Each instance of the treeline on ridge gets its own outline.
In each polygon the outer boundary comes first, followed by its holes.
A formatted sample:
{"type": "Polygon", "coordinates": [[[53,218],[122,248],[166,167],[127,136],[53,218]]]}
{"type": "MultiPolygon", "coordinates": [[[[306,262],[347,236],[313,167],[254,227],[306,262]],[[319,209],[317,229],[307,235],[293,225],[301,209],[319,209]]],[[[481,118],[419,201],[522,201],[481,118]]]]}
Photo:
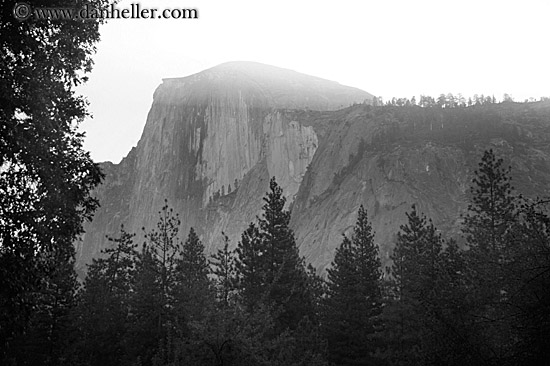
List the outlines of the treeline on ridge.
{"type": "MultiPolygon", "coordinates": [[[[415,95],[411,98],[400,98],[394,97],[384,103],[382,97],[374,97],[371,103],[375,106],[380,106],[384,105],[391,106],[418,106],[428,108],[432,107],[445,108],[467,107],[497,104],[498,102],[494,95],[490,96],[481,94],[475,94],[471,97],[467,98],[461,94],[455,95],[451,93],[444,94],[442,93],[436,98],[426,95],[420,95],[418,102],[415,95]]],[[[501,103],[510,103],[515,102],[511,94],[505,93],[502,98],[501,103]]],[[[524,99],[524,103],[528,103],[537,101],[533,98],[524,99]]],[[[539,101],[546,101],[550,99],[547,97],[541,97],[539,101]]]]}
{"type": "MultiPolygon", "coordinates": [[[[404,143],[415,140],[427,140],[461,145],[469,149],[475,142],[495,138],[501,138],[514,142],[531,143],[536,137],[537,131],[541,130],[541,122],[548,122],[548,112],[550,106],[547,102],[525,103],[504,102],[500,103],[488,103],[470,106],[458,105],[451,107],[440,107],[433,105],[427,107],[411,104],[389,104],[378,106],[364,105],[356,108],[364,108],[361,112],[361,118],[376,124],[379,128],[373,135],[367,147],[371,149],[382,149],[393,143],[404,143]]],[[[545,131],[540,131],[545,135],[545,131]]]]}

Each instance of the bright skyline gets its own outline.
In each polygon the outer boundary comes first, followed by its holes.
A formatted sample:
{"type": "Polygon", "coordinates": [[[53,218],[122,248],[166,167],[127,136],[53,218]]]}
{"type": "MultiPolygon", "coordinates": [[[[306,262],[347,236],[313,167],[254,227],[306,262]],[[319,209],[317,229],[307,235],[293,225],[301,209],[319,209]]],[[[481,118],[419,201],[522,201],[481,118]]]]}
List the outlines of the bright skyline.
{"type": "Polygon", "coordinates": [[[260,62],[336,81],[342,84],[357,87],[387,100],[393,97],[410,97],[422,94],[436,96],[442,93],[495,95],[499,99],[507,92],[520,102],[529,97],[550,96],[550,2],[546,0],[508,1],[400,1],[336,1],[184,0],[124,0],[116,6],[123,8],[139,2],[142,8],[196,8],[199,12],[199,20],[170,19],[112,20],[101,28],[102,40],[97,46],[94,69],[87,84],[78,90],[90,101],[90,111],[95,117],[83,123],[82,128],[86,133],[85,147],[96,161],[108,160],[118,163],[139,140],[152,102],[153,93],[164,77],[183,77],[227,61],[243,60],[260,62]]]}

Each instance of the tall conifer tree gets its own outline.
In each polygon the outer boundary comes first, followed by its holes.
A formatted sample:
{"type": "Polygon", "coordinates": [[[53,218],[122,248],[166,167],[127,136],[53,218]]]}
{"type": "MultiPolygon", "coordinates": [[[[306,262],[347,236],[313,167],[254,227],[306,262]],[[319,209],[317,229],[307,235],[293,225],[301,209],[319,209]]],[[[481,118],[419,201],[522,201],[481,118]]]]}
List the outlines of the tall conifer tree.
{"type": "Polygon", "coordinates": [[[264,252],[259,229],[255,224],[251,223],[241,236],[241,241],[239,242],[236,250],[237,256],[235,265],[237,273],[237,287],[240,293],[241,300],[248,310],[252,311],[258,304],[262,300],[265,289],[265,275],[263,269],[263,258],[264,252]]]}
{"type": "Polygon", "coordinates": [[[223,307],[228,307],[234,294],[236,283],[235,256],[235,252],[229,249],[229,239],[226,234],[222,232],[223,238],[223,247],[217,250],[217,252],[211,256],[212,273],[216,276],[215,281],[219,300],[223,307]]]}
{"type": "Polygon", "coordinates": [[[159,212],[159,220],[155,228],[148,232],[145,232],[145,236],[149,249],[153,255],[153,257],[158,263],[160,284],[162,291],[163,301],[170,301],[169,295],[171,291],[171,287],[175,282],[176,261],[181,249],[181,243],[178,235],[181,222],[177,213],[174,213],[173,209],[168,206],[167,200],[165,200],[165,204],[159,212]]]}
{"type": "Polygon", "coordinates": [[[95,259],[88,269],[83,289],[79,295],[78,305],[75,309],[73,319],[76,330],[75,339],[70,350],[71,363],[81,362],[85,364],[96,365],[119,365],[121,361],[122,341],[125,335],[129,312],[129,303],[133,277],[134,262],[137,254],[133,240],[134,234],[127,233],[121,225],[120,235],[116,238],[107,237],[116,246],[104,250],[105,258],[95,259]]]}
{"type": "Polygon", "coordinates": [[[238,273],[241,292],[245,304],[251,309],[261,303],[275,310],[275,327],[278,332],[296,328],[302,318],[313,313],[313,295],[309,287],[310,282],[306,272],[304,260],[300,257],[293,231],[289,228],[290,216],[290,211],[284,209],[286,201],[282,189],[273,177],[270,181],[269,191],[263,199],[264,203],[262,215],[258,219],[258,226],[252,223],[243,234],[237,249],[237,259],[236,266],[238,273]]]}
{"type": "Polygon", "coordinates": [[[329,358],[335,365],[359,365],[371,363],[375,360],[374,356],[377,346],[373,338],[377,325],[377,317],[381,311],[382,301],[380,285],[381,278],[380,265],[377,246],[374,242],[374,235],[365,210],[361,205],[353,235],[351,239],[344,236],[341,244],[336,250],[334,261],[328,271],[327,296],[324,302],[323,313],[323,327],[325,336],[328,342],[329,358]]]}
{"type": "Polygon", "coordinates": [[[143,228],[146,241],[136,263],[136,269],[134,279],[134,285],[131,298],[131,314],[127,339],[125,340],[128,362],[134,362],[138,357],[144,365],[149,365],[159,343],[165,338],[170,327],[174,320],[174,315],[177,257],[180,253],[181,243],[178,236],[180,221],[178,216],[165,200],[164,204],[159,214],[159,219],[155,229],[148,231],[143,228]]]}
{"type": "Polygon", "coordinates": [[[167,319],[166,297],[161,284],[161,270],[156,255],[148,245],[144,245],[136,260],[133,289],[130,299],[130,313],[127,332],[124,342],[124,359],[123,364],[134,364],[139,359],[142,365],[151,365],[151,360],[159,343],[166,335],[165,323],[167,319]]]}
{"type": "Polygon", "coordinates": [[[500,251],[506,243],[505,237],[515,219],[517,211],[517,198],[514,194],[514,190],[511,184],[510,167],[503,168],[503,159],[498,159],[492,150],[487,150],[484,154],[477,170],[470,189],[471,201],[468,207],[468,213],[464,218],[464,225],[463,229],[471,249],[488,253],[500,251]]]}
{"type": "Polygon", "coordinates": [[[510,302],[510,296],[518,290],[517,283],[509,271],[517,260],[516,253],[523,245],[514,240],[515,235],[514,231],[518,228],[519,220],[518,212],[520,197],[516,196],[511,184],[510,167],[503,168],[503,159],[497,158],[492,150],[485,151],[475,175],[471,189],[471,200],[463,227],[469,249],[466,256],[468,269],[467,284],[471,290],[470,303],[470,319],[473,335],[477,339],[478,353],[484,362],[505,362],[517,342],[518,337],[514,321],[517,310],[510,302]]]}
{"type": "Polygon", "coordinates": [[[213,301],[211,290],[210,281],[208,277],[209,273],[209,266],[204,251],[204,246],[193,228],[190,228],[188,236],[183,246],[180,257],[177,262],[176,286],[174,295],[175,299],[175,312],[176,322],[180,327],[184,324],[198,320],[204,316],[204,312],[207,306],[208,302],[213,301]]]}
{"type": "Polygon", "coordinates": [[[384,312],[386,350],[385,355],[391,364],[409,364],[413,365],[429,363],[433,356],[434,318],[434,313],[439,303],[440,278],[442,267],[442,240],[432,222],[418,212],[414,204],[411,211],[407,213],[407,223],[401,226],[393,252],[390,257],[393,263],[389,269],[390,281],[390,297],[384,312]]]}
{"type": "Polygon", "coordinates": [[[303,317],[312,313],[312,299],[308,287],[308,282],[304,260],[300,258],[293,231],[289,227],[291,213],[284,208],[286,201],[282,189],[277,183],[274,176],[270,181],[270,190],[265,197],[262,216],[258,220],[264,252],[262,256],[267,290],[267,302],[280,313],[276,317],[276,329],[283,330],[287,328],[294,329],[303,317]]]}
{"type": "MultiPolygon", "coordinates": [[[[92,57],[100,37],[98,25],[105,19],[50,21],[18,21],[12,11],[16,3],[3,0],[0,12],[0,157],[0,365],[58,363],[59,340],[65,337],[57,334],[72,300],[76,286],[76,277],[74,273],[74,241],[83,231],[83,222],[91,217],[99,202],[89,194],[100,182],[103,176],[98,165],[83,148],[83,134],[77,126],[87,115],[87,103],[75,90],[76,86],[86,81],[93,64],[92,57]]],[[[78,2],[81,7],[92,7],[101,12],[110,5],[110,1],[86,1],[78,2]]],[[[74,7],[76,2],[62,0],[54,3],[60,7],[74,7]]],[[[32,4],[48,6],[48,2],[32,4]]]]}

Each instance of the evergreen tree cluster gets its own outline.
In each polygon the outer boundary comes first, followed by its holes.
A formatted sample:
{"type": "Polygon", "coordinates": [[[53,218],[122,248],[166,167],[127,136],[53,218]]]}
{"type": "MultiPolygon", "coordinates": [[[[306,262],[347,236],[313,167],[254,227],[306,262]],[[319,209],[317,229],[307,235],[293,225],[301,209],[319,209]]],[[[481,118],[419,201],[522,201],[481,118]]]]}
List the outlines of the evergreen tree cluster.
{"type": "MultiPolygon", "coordinates": [[[[18,21],[12,12],[17,1],[2,1],[0,9],[0,311],[0,365],[17,365],[57,364],[67,343],[68,317],[78,285],[74,269],[75,241],[83,232],[83,224],[98,206],[98,201],[89,193],[101,182],[103,175],[98,165],[83,148],[83,133],[77,128],[87,115],[87,100],[77,93],[76,86],[86,81],[93,64],[92,55],[100,38],[99,25],[104,20],[94,19],[85,22],[75,19],[64,21],[18,21]]],[[[77,3],[82,7],[93,7],[99,11],[106,9],[110,2],[105,0],[84,0],[77,3]]],[[[74,7],[76,3],[71,0],[56,0],[51,6],[74,7]]],[[[32,5],[48,6],[48,2],[40,1],[32,5]]]]}
{"type": "Polygon", "coordinates": [[[351,236],[344,235],[324,279],[299,255],[282,190],[272,178],[260,217],[247,227],[233,251],[227,236],[222,233],[222,246],[208,258],[198,234],[191,228],[184,243],[179,240],[180,220],[166,202],[160,212],[157,227],[144,231],[145,244],[139,246],[135,236],[122,227],[118,235],[109,239],[113,245],[90,265],[83,286],[77,291],[73,272],[59,267],[59,286],[51,288],[51,296],[57,300],[50,308],[38,308],[29,325],[26,338],[34,341],[9,345],[13,349],[19,349],[24,357],[5,359],[16,365],[140,365],[161,366],[196,365],[545,365],[550,358],[550,220],[545,201],[527,199],[515,193],[510,180],[510,172],[492,151],[486,151],[472,182],[468,211],[463,215],[463,243],[459,246],[454,238],[444,238],[430,220],[414,204],[397,236],[389,267],[383,270],[367,211],[361,205],[351,236]]]}
{"type": "Polygon", "coordinates": [[[454,238],[443,238],[431,221],[414,204],[407,216],[407,223],[401,226],[391,258],[392,264],[382,277],[378,271],[380,266],[366,214],[362,206],[352,239],[344,237],[328,272],[321,325],[327,343],[328,359],[333,365],[465,365],[544,365],[550,363],[550,301],[550,250],[548,201],[526,199],[514,192],[509,171],[491,150],[484,153],[472,183],[467,213],[463,217],[463,245],[459,246],[454,238]]]}
{"type": "Polygon", "coordinates": [[[289,227],[290,212],[284,209],[286,201],[274,178],[270,182],[270,190],[264,199],[263,213],[243,234],[235,249],[231,251],[228,237],[222,233],[222,247],[207,259],[204,247],[195,231],[191,228],[184,243],[179,242],[180,220],[166,202],[159,214],[158,225],[151,231],[144,230],[145,243],[139,251],[135,242],[135,235],[127,233],[122,226],[117,238],[109,238],[114,246],[104,252],[104,258],[94,260],[70,313],[70,338],[62,358],[66,364],[77,365],[326,365],[325,344],[319,326],[319,305],[322,285],[321,280],[299,255],[293,232],[289,227]]]}
{"type": "MultiPolygon", "coordinates": [[[[233,251],[225,234],[222,247],[208,259],[198,235],[192,228],[183,243],[179,237],[180,218],[164,203],[156,228],[144,231],[144,245],[122,227],[118,235],[109,239],[113,245],[89,266],[84,283],[79,286],[74,268],[75,242],[99,203],[90,193],[104,176],[83,147],[83,135],[76,127],[87,115],[86,100],[75,93],[75,87],[86,81],[99,35],[100,19],[83,22],[77,19],[60,22],[17,21],[12,14],[14,1],[7,1],[0,11],[0,214],[0,365],[132,365],[163,366],[190,365],[466,365],[548,365],[550,358],[550,217],[545,200],[528,200],[515,194],[507,171],[491,151],[485,153],[472,185],[471,203],[463,221],[465,247],[459,247],[452,238],[442,238],[432,223],[414,205],[398,235],[390,269],[382,271],[373,232],[365,209],[361,206],[352,237],[343,236],[325,280],[300,257],[281,189],[272,179],[261,217],[249,225],[233,251]]],[[[477,138],[493,133],[500,116],[490,109],[463,108],[494,105],[497,98],[481,95],[468,98],[443,93],[438,97],[394,98],[385,105],[380,98],[373,99],[372,117],[413,122],[411,127],[393,130],[372,143],[384,145],[403,136],[428,134],[442,138],[465,138],[456,132],[483,120],[484,128],[476,128],[477,138]],[[446,115],[452,123],[442,123],[446,115]]],[[[78,4],[104,10],[111,3],[104,0],[82,0],[78,4]]],[[[511,120],[532,122],[535,111],[519,110],[511,120]]],[[[74,1],[57,0],[57,7],[73,7],[74,1]]],[[[238,188],[238,181],[226,188],[229,194],[238,188]]],[[[512,96],[504,95],[503,102],[513,106],[512,96]]],[[[358,164],[361,155],[349,160],[358,164]]]]}
{"type": "MultiPolygon", "coordinates": [[[[411,98],[398,98],[394,97],[384,103],[381,97],[374,97],[371,103],[375,106],[380,106],[384,105],[401,107],[406,106],[419,106],[425,108],[460,108],[476,106],[483,106],[497,104],[498,102],[496,97],[482,94],[475,94],[472,96],[467,98],[461,94],[455,95],[451,93],[444,94],[442,93],[436,98],[426,95],[421,95],[417,102],[415,95],[411,98]]],[[[515,101],[510,94],[505,93],[500,102],[505,103],[511,103],[515,101]]],[[[524,103],[528,103],[537,101],[533,98],[529,98],[524,101],[524,103]]],[[[548,100],[548,97],[541,97],[539,101],[544,101],[548,100]]]]}
{"type": "Polygon", "coordinates": [[[460,248],[452,238],[444,240],[430,221],[413,206],[411,212],[407,214],[408,222],[402,226],[391,258],[393,263],[384,282],[385,300],[381,320],[383,327],[379,335],[385,343],[375,352],[385,364],[396,365],[464,365],[544,365],[550,360],[548,287],[550,278],[548,211],[541,200],[528,200],[516,194],[511,184],[510,169],[503,168],[503,162],[491,150],[484,153],[470,190],[470,204],[463,218],[463,237],[466,247],[460,248]]]}

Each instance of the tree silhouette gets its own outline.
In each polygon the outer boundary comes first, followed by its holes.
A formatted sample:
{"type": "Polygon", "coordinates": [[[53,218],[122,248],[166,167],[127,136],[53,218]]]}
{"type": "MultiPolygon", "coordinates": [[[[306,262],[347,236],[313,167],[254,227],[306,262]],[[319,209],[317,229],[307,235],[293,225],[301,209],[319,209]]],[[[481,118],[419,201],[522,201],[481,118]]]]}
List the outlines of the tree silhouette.
{"type": "Polygon", "coordinates": [[[380,284],[381,277],[380,268],[380,260],[378,256],[378,248],[374,241],[374,235],[368,219],[366,210],[361,206],[358,213],[358,217],[352,238],[343,237],[343,241],[337,249],[334,260],[328,270],[327,296],[324,302],[323,313],[324,333],[328,343],[329,360],[337,365],[373,363],[377,344],[372,340],[377,327],[376,317],[381,313],[382,299],[380,284]]]}
{"type": "MultiPolygon", "coordinates": [[[[75,86],[86,81],[86,75],[91,69],[95,44],[99,40],[98,23],[103,21],[99,19],[84,22],[76,19],[56,22],[32,20],[23,22],[16,19],[12,13],[15,2],[4,2],[0,13],[0,143],[0,324],[0,364],[21,364],[33,353],[20,346],[30,340],[33,313],[54,314],[58,305],[64,308],[68,305],[57,296],[46,295],[66,289],[64,297],[68,299],[75,289],[66,282],[75,275],[70,274],[74,256],[73,242],[82,232],[83,221],[90,218],[99,203],[89,193],[100,182],[102,175],[98,167],[83,148],[83,134],[78,132],[77,127],[87,114],[85,99],[75,94],[75,86]]],[[[55,337],[47,334],[41,341],[46,349],[53,350],[55,337]]],[[[90,5],[102,9],[108,5],[108,1],[82,1],[81,6],[90,5]]],[[[73,1],[61,0],[55,6],[74,6],[73,1]]],[[[56,321],[51,317],[49,328],[54,330],[56,321]]],[[[42,363],[56,363],[55,359],[44,359],[42,363]]]]}

